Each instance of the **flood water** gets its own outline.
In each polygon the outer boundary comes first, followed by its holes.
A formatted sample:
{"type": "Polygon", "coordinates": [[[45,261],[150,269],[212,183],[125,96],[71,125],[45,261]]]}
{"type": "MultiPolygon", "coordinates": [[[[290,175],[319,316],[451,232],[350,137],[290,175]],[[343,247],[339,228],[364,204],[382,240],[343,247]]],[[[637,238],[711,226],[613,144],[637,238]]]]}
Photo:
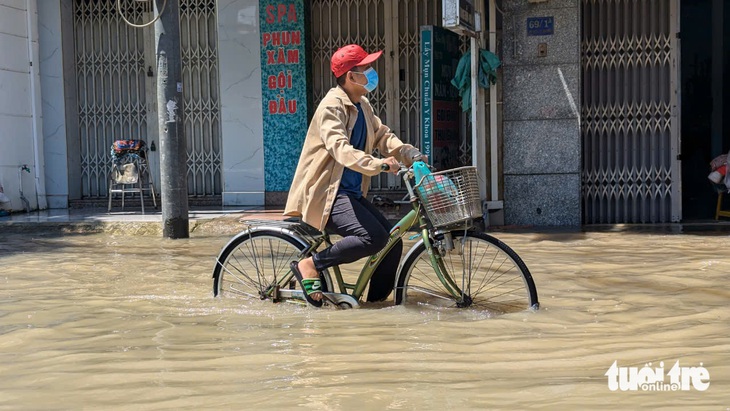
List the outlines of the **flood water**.
{"type": "Polygon", "coordinates": [[[469,311],[434,311],[379,305],[349,311],[319,310],[295,305],[213,298],[211,276],[214,257],[230,236],[197,236],[184,240],[166,240],[156,236],[85,234],[0,233],[0,409],[102,409],[106,410],[229,409],[411,410],[484,409],[730,409],[730,236],[713,234],[574,233],[496,233],[521,255],[534,274],[542,309],[494,317],[469,311]],[[699,385],[673,391],[611,391],[606,373],[616,360],[618,367],[664,366],[663,383],[670,385],[670,370],[678,360],[681,367],[703,367],[709,375],[697,377],[699,385]]]}

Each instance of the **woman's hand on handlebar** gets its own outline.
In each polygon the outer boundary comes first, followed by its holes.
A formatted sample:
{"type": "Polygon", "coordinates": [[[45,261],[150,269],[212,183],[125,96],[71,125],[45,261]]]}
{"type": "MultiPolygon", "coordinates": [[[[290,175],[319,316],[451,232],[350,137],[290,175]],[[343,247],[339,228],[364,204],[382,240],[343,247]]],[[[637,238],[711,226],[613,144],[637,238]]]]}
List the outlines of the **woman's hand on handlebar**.
{"type": "Polygon", "coordinates": [[[397,175],[400,169],[400,164],[396,158],[392,157],[388,157],[383,159],[383,164],[381,169],[397,175]]]}

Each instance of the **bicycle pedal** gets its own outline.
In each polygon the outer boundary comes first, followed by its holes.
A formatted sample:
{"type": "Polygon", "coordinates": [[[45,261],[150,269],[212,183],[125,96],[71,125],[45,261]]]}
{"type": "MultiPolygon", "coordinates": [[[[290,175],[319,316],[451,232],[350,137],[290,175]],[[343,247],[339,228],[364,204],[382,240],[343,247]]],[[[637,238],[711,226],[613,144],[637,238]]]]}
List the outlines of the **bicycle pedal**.
{"type": "Polygon", "coordinates": [[[335,308],[336,309],[341,309],[343,308],[339,306],[336,301],[332,299],[328,296],[323,293],[323,301],[324,305],[331,306],[335,308]]]}

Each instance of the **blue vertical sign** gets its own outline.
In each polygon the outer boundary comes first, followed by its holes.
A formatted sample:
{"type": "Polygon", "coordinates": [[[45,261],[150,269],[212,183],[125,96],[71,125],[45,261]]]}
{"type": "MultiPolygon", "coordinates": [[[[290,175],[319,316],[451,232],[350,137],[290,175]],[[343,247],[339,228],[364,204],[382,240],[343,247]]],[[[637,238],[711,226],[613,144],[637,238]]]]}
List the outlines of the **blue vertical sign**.
{"type": "Polygon", "coordinates": [[[276,1],[268,0],[259,0],[262,92],[263,116],[265,191],[288,191],[295,171],[307,129],[306,78],[304,11],[303,0],[276,1]]]}
{"type": "Polygon", "coordinates": [[[421,147],[422,153],[432,159],[433,130],[432,129],[432,107],[431,103],[433,99],[432,78],[432,69],[431,65],[432,61],[433,46],[432,41],[432,32],[429,27],[425,26],[421,28],[421,75],[422,79],[421,92],[422,99],[421,102],[421,147]]]}
{"type": "Polygon", "coordinates": [[[422,80],[421,89],[422,93],[421,106],[421,147],[424,154],[428,155],[432,165],[442,170],[459,166],[458,161],[458,148],[460,141],[460,121],[459,96],[457,88],[452,85],[451,81],[455,74],[459,59],[459,37],[452,32],[436,26],[422,26],[420,31],[421,37],[421,66],[422,80]]]}

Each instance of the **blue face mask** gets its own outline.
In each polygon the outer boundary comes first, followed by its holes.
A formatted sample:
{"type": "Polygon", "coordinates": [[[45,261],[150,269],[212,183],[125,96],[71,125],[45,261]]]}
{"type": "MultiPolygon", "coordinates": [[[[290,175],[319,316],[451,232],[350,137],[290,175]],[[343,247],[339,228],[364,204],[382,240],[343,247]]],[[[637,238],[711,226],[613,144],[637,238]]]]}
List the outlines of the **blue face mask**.
{"type": "Polygon", "coordinates": [[[377,87],[379,78],[377,72],[372,67],[359,74],[365,75],[366,79],[367,79],[367,83],[362,86],[369,92],[371,92],[377,87]]]}

